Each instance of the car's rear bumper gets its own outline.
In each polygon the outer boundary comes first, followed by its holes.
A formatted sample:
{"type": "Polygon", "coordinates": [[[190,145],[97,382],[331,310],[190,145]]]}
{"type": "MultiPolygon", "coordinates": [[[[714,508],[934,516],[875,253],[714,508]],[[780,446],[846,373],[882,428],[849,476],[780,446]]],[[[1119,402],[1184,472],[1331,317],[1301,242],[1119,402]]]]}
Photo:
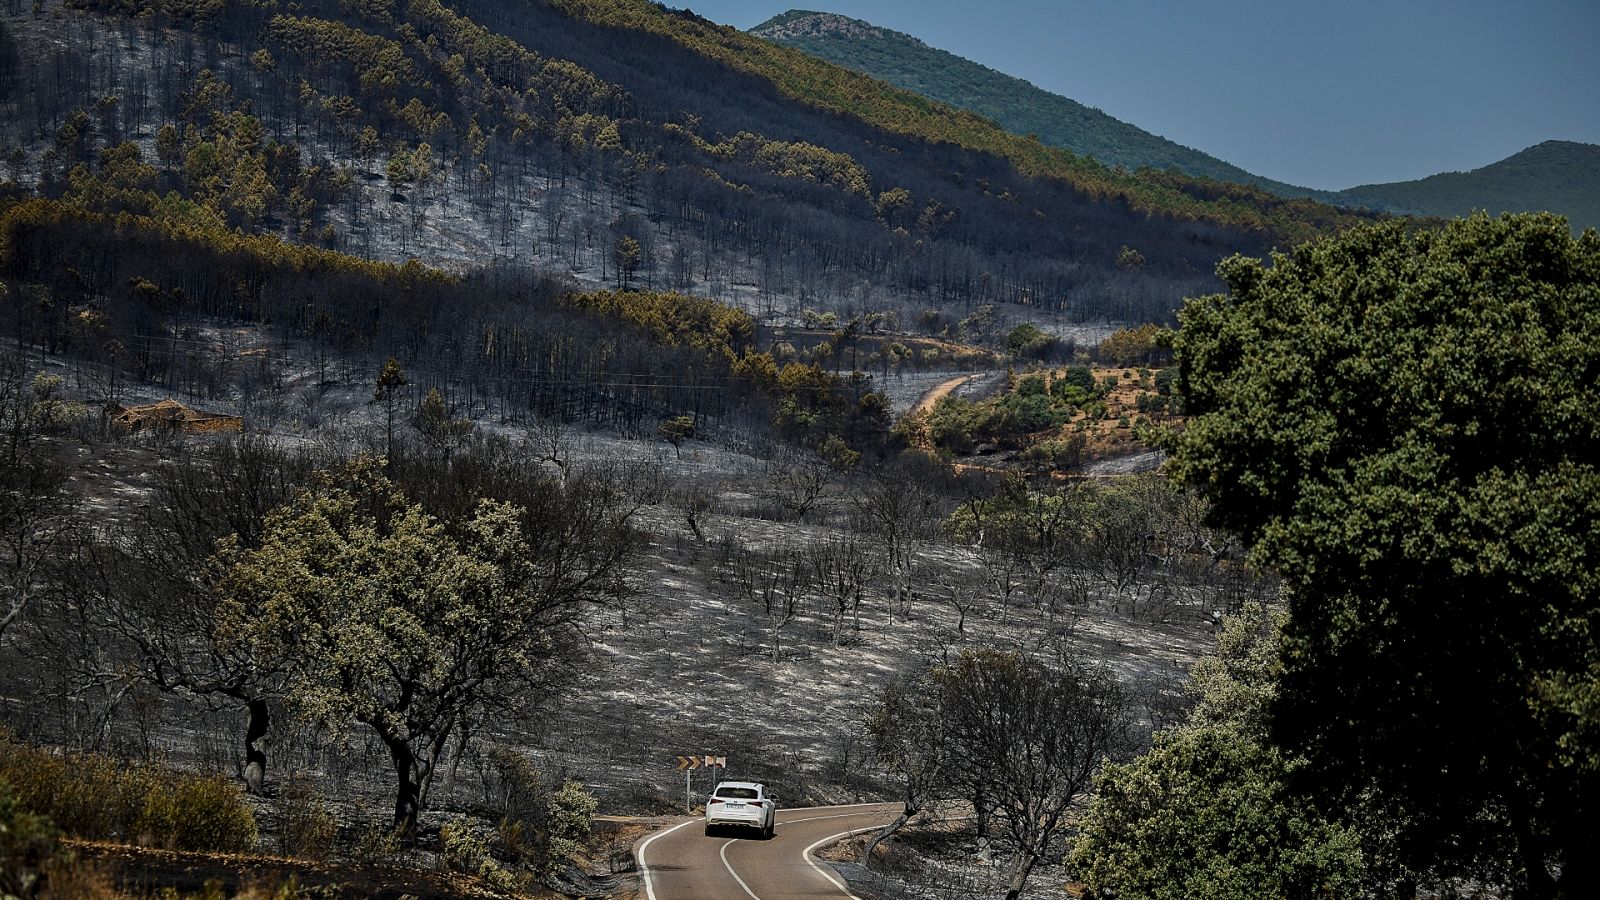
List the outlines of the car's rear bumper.
{"type": "Polygon", "coordinates": [[[731,826],[740,826],[760,829],[765,827],[765,813],[757,811],[746,814],[723,814],[708,816],[705,821],[707,825],[720,826],[726,825],[731,826]]]}

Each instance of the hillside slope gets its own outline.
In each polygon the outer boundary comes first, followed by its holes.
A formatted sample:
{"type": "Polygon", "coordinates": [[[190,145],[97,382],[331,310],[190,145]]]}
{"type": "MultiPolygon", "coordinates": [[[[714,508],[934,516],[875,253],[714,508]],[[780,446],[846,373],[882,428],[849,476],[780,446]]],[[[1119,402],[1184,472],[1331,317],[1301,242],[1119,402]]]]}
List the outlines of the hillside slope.
{"type": "Polygon", "coordinates": [[[836,14],[791,10],[753,28],[750,33],[934,99],[990,118],[1017,135],[1036,135],[1042,142],[1124,169],[1176,170],[1196,178],[1252,186],[1282,197],[1309,197],[1335,206],[1449,218],[1480,209],[1492,212],[1553,211],[1568,216],[1575,229],[1600,224],[1600,146],[1552,140],[1475,171],[1444,173],[1416,181],[1363,185],[1340,191],[1321,191],[1263,178],[1225,161],[1151,133],[1071,99],[935,47],[906,34],[836,14]]]}
{"type": "Polygon", "coordinates": [[[989,117],[1013,133],[1036,135],[1042,142],[1130,170],[1147,167],[1163,170],[1173,168],[1192,176],[1255,186],[1285,197],[1314,197],[1327,203],[1341,199],[1333,193],[1295,186],[1258,176],[1230,163],[1146,131],[1072,99],[1044,90],[1026,81],[931,46],[913,36],[836,14],[794,10],[780,15],[751,29],[752,34],[864,73],[904,89],[989,117]]]}
{"type": "Polygon", "coordinates": [[[1356,186],[1342,193],[1401,211],[1444,217],[1461,216],[1478,209],[1494,214],[1503,212],[1550,211],[1566,216],[1575,230],[1600,226],[1600,145],[1550,140],[1534,146],[1498,162],[1471,171],[1442,173],[1413,181],[1356,186]]]}
{"type": "Polygon", "coordinates": [[[640,0],[545,0],[511,6],[491,0],[337,1],[46,0],[37,13],[7,12],[0,23],[0,133],[15,191],[71,199],[99,212],[200,218],[365,256],[465,268],[498,261],[607,285],[664,288],[730,300],[768,317],[795,317],[807,307],[930,322],[937,331],[990,305],[1001,309],[995,328],[1021,317],[1108,321],[1164,320],[1184,297],[1215,289],[1212,267],[1230,253],[1259,254],[1357,220],[1332,207],[1166,172],[1130,174],[1005,131],[993,122],[703,19],[640,0]]]}

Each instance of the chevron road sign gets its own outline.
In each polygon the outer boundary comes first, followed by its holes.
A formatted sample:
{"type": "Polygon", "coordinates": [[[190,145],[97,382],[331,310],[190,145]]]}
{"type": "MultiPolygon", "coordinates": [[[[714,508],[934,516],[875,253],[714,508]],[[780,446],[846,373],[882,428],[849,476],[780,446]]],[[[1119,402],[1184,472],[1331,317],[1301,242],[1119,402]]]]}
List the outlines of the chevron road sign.
{"type": "Polygon", "coordinates": [[[726,768],[726,756],[698,755],[686,756],[680,755],[676,757],[676,769],[684,772],[685,778],[685,803],[686,811],[692,811],[692,774],[694,770],[701,768],[726,768]]]}
{"type": "Polygon", "coordinates": [[[677,770],[691,770],[703,767],[710,768],[726,768],[726,756],[716,756],[704,755],[702,756],[676,756],[677,770]]]}

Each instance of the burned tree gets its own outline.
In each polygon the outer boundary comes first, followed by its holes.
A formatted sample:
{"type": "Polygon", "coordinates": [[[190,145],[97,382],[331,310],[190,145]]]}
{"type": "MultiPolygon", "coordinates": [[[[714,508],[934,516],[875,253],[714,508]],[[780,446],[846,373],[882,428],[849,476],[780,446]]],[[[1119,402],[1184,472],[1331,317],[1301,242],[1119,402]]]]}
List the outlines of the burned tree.
{"type": "Polygon", "coordinates": [[[757,617],[770,635],[772,660],[774,664],[782,663],[782,631],[798,616],[801,602],[811,583],[811,572],[803,555],[794,551],[770,553],[738,547],[731,552],[726,574],[726,585],[735,598],[751,604],[757,617]]]}
{"type": "MultiPolygon", "coordinates": [[[[310,457],[280,452],[264,441],[248,438],[223,443],[165,465],[158,471],[150,505],[125,529],[107,529],[78,544],[65,585],[87,622],[69,632],[84,645],[76,650],[80,679],[131,678],[175,695],[234,703],[246,713],[242,771],[250,791],[261,793],[267,773],[271,708],[282,696],[282,664],[276,656],[242,652],[220,629],[212,556],[224,538],[240,549],[259,547],[268,513],[289,500],[311,472],[310,457]]],[[[239,609],[240,616],[259,616],[261,608],[239,609]]]]}
{"type": "Polygon", "coordinates": [[[1078,664],[1055,671],[1017,653],[983,651],[968,653],[932,672],[940,713],[953,753],[952,779],[976,802],[980,819],[991,813],[1013,848],[1007,900],[1018,897],[1034,867],[1047,856],[1070,811],[1082,801],[1102,763],[1132,749],[1127,701],[1111,672],[1078,664]]]}
{"type": "Polygon", "coordinates": [[[877,575],[876,559],[863,543],[851,537],[812,542],[805,550],[805,556],[818,591],[827,601],[827,611],[833,621],[832,640],[836,648],[842,643],[846,613],[854,613],[854,628],[859,631],[861,606],[870,585],[877,575]]]}
{"type": "Polygon", "coordinates": [[[71,526],[71,505],[63,493],[66,470],[53,459],[44,442],[45,434],[63,422],[64,405],[54,397],[60,378],[36,377],[30,384],[20,358],[8,356],[0,359],[0,576],[4,581],[4,599],[0,601],[0,638],[30,610],[45,582],[46,570],[63,544],[71,526]]]}

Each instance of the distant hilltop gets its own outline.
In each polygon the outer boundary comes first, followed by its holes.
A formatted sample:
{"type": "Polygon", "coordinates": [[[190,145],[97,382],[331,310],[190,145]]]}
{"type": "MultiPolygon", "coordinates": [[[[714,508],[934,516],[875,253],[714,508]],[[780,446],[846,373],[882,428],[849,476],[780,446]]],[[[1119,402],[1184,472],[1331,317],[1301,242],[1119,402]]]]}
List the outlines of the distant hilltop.
{"type": "Polygon", "coordinates": [[[916,37],[897,32],[857,19],[834,13],[792,10],[768,20],[751,31],[762,37],[781,42],[809,36],[839,36],[847,38],[893,38],[926,47],[925,43],[916,37]]]}
{"type": "Polygon", "coordinates": [[[1252,186],[1286,198],[1308,197],[1334,205],[1425,216],[1454,217],[1479,209],[1492,213],[1548,210],[1567,216],[1575,230],[1600,225],[1600,145],[1550,140],[1473,171],[1443,173],[1414,181],[1363,185],[1340,191],[1317,190],[1267,179],[1203,152],[1179,144],[1073,100],[925,43],[921,39],[858,19],[829,12],[791,10],[754,27],[751,33],[947,104],[983,115],[1016,135],[1036,135],[1042,142],[1125,169],[1177,170],[1192,177],[1252,186]]]}
{"type": "Polygon", "coordinates": [[[1443,173],[1412,181],[1356,186],[1342,193],[1353,199],[1366,198],[1367,205],[1434,216],[1455,217],[1480,209],[1492,212],[1547,210],[1567,216],[1575,231],[1600,225],[1600,145],[1552,139],[1521,151],[1505,159],[1471,171],[1443,173]]]}

